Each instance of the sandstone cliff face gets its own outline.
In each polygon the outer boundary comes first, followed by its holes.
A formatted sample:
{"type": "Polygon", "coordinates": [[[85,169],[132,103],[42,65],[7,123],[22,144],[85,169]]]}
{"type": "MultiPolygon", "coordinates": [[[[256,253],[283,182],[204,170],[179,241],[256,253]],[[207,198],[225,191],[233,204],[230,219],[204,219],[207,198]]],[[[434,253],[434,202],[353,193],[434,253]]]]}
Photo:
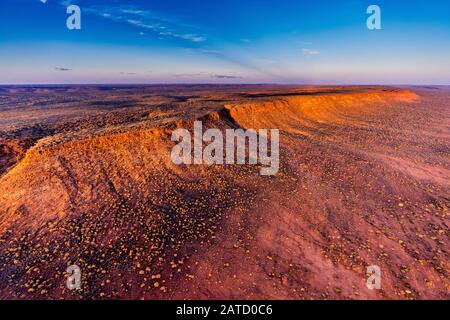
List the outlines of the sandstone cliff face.
{"type": "Polygon", "coordinates": [[[201,118],[205,128],[279,128],[281,133],[281,170],[276,177],[261,177],[257,166],[175,166],[170,159],[170,132],[179,127],[191,129],[194,119],[179,120],[154,128],[140,126],[85,136],[81,133],[75,136],[54,135],[41,139],[10,169],[0,177],[0,243],[1,297],[132,298],[288,298],[448,298],[447,276],[448,214],[448,179],[450,172],[447,142],[425,125],[424,120],[435,121],[445,127],[438,118],[443,111],[448,114],[447,96],[426,98],[407,90],[393,89],[378,89],[369,91],[302,95],[253,99],[230,103],[201,118]],[[70,293],[65,287],[65,267],[78,264],[83,270],[83,291],[70,293]],[[377,264],[383,269],[383,291],[369,291],[365,285],[365,266],[377,264]]]}

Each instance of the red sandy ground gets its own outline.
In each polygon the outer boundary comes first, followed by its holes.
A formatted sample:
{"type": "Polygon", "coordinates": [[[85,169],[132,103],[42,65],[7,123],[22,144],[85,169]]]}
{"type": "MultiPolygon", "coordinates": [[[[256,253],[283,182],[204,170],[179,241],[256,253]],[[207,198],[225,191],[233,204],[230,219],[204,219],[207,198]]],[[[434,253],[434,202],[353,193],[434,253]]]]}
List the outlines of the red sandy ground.
{"type": "Polygon", "coordinates": [[[399,89],[378,87],[277,87],[150,86],[131,88],[2,88],[0,97],[0,299],[378,299],[449,299],[448,260],[449,229],[448,222],[450,163],[450,89],[444,87],[399,89]],[[280,128],[280,173],[273,177],[261,177],[258,166],[175,166],[170,162],[171,132],[178,127],[191,128],[194,119],[201,119],[206,128],[280,128]],[[66,287],[66,267],[75,263],[82,268],[82,291],[69,291],[66,287]],[[382,270],[382,290],[369,290],[366,286],[366,268],[377,264],[382,270]]]}

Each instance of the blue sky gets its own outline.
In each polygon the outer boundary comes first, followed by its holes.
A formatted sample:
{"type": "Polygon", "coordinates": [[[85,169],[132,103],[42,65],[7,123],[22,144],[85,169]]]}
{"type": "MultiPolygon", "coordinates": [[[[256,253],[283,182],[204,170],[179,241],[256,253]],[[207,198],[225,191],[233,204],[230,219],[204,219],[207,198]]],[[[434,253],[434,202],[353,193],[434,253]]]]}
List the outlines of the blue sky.
{"type": "Polygon", "coordinates": [[[48,0],[45,4],[38,0],[1,0],[0,5],[0,84],[24,83],[56,84],[61,83],[301,83],[310,84],[450,84],[450,1],[444,0],[377,1],[353,0],[332,1],[326,0],[307,1],[299,0],[128,0],[64,0],[48,0]],[[81,7],[81,30],[68,30],[66,26],[66,8],[70,3],[81,7]],[[368,30],[366,8],[372,4],[380,5],[382,15],[382,30],[368,30]]]}

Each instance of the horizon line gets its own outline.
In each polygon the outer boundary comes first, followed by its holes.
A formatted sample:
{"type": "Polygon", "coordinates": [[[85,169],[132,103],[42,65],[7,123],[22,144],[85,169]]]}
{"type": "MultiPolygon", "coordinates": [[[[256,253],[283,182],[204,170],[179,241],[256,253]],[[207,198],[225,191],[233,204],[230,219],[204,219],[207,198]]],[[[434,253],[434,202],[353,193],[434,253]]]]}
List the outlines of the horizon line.
{"type": "Polygon", "coordinates": [[[337,83],[333,84],[327,83],[285,83],[275,82],[253,83],[216,83],[212,82],[206,83],[202,82],[196,83],[179,82],[181,83],[170,82],[162,83],[0,83],[0,87],[17,86],[26,86],[30,87],[35,86],[146,86],[169,85],[183,85],[187,86],[202,85],[225,85],[229,86],[262,85],[296,86],[450,86],[450,83],[446,84],[435,84],[423,83],[419,84],[395,83],[337,83]]]}

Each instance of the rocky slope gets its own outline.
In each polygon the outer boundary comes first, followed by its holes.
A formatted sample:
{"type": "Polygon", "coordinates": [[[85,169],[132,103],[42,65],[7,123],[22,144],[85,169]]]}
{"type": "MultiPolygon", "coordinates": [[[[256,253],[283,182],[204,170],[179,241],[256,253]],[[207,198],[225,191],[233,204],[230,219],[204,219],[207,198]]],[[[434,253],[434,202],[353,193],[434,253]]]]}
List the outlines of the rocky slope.
{"type": "MultiPolygon", "coordinates": [[[[215,299],[292,299],[429,298],[448,299],[448,218],[450,165],[449,156],[449,91],[412,90],[385,88],[308,88],[293,92],[257,90],[239,96],[235,93],[223,104],[205,111],[182,114],[163,108],[144,119],[134,116],[96,130],[79,127],[66,132],[58,131],[37,139],[32,147],[25,147],[20,157],[4,157],[9,161],[0,180],[0,298],[122,298],[171,299],[192,298],[215,299]],[[170,161],[171,131],[181,127],[191,129],[195,119],[202,120],[205,128],[279,128],[281,134],[280,173],[273,177],[262,177],[257,166],[244,165],[210,166],[176,166],[170,161]],[[65,286],[67,265],[77,264],[82,270],[83,287],[81,291],[69,291],[65,286]],[[365,267],[378,264],[382,271],[382,291],[367,290],[365,267]]],[[[106,116],[99,113],[98,122],[106,116]]]]}

